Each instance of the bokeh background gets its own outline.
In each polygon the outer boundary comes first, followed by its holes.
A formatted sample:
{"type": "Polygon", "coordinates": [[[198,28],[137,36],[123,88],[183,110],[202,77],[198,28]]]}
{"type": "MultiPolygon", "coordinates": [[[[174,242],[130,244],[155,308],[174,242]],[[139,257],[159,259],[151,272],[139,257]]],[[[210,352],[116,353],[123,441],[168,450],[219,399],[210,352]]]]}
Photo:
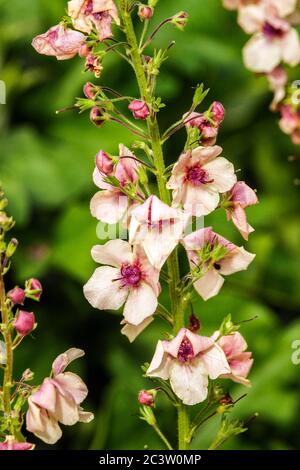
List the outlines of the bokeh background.
{"type": "MultiPolygon", "coordinates": [[[[116,155],[119,141],[129,145],[133,139],[127,132],[111,123],[99,130],[91,125],[86,114],[80,116],[73,112],[54,114],[57,109],[74,104],[74,96],[82,96],[82,84],[94,78],[84,72],[81,59],[63,62],[37,55],[30,45],[32,37],[45,31],[63,15],[66,4],[64,0],[15,0],[11,2],[0,0],[0,78],[7,84],[7,105],[0,105],[0,176],[10,202],[9,210],[17,220],[15,234],[20,242],[10,280],[12,286],[31,276],[40,278],[44,287],[42,303],[26,306],[35,310],[39,326],[32,339],[28,338],[16,355],[16,367],[19,373],[29,366],[36,374],[37,383],[48,373],[53,357],[74,345],[85,349],[87,356],[74,365],[72,370],[80,372],[91,390],[85,408],[95,411],[96,418],[93,423],[64,429],[64,436],[54,448],[77,449],[160,449],[161,444],[150,428],[138,419],[137,392],[141,387],[151,387],[151,383],[142,377],[140,366],[151,359],[156,342],[164,328],[158,321],[144,332],[132,346],[118,333],[121,315],[93,310],[82,296],[82,287],[94,269],[89,253],[93,244],[97,243],[96,222],[89,213],[89,200],[95,191],[91,177],[96,152],[101,148],[116,155]]],[[[192,17],[184,34],[168,25],[154,45],[165,47],[174,38],[176,44],[162,70],[157,91],[168,105],[159,115],[163,129],[189,108],[194,86],[202,82],[212,90],[202,107],[203,111],[215,98],[223,103],[228,111],[219,139],[226,155],[240,170],[239,177],[258,190],[261,204],[248,210],[250,221],[257,229],[245,247],[258,255],[248,271],[228,278],[219,296],[206,302],[198,300],[193,307],[203,323],[203,334],[212,334],[226,314],[231,313],[235,322],[257,316],[257,320],[244,324],[242,331],[254,353],[255,363],[251,377],[253,385],[248,394],[235,408],[234,415],[247,420],[257,411],[260,417],[251,422],[248,433],[226,443],[226,449],[299,449],[299,399],[300,367],[292,364],[292,342],[300,338],[300,320],[298,314],[300,303],[300,257],[299,188],[300,164],[288,162],[289,155],[298,155],[298,150],[278,128],[277,117],[267,110],[271,97],[264,78],[255,76],[243,68],[241,50],[247,38],[237,25],[235,13],[224,10],[220,0],[192,0],[167,2],[160,0],[154,23],[184,8],[192,17]]],[[[135,82],[130,69],[112,53],[105,61],[105,68],[100,81],[128,94],[136,95],[135,82]]],[[[175,441],[174,412],[161,396],[158,401],[157,414],[163,430],[175,441]]],[[[213,223],[217,231],[241,245],[242,239],[220,210],[205,223],[213,223]]],[[[194,449],[204,449],[212,440],[219,424],[217,419],[203,428],[193,443],[194,449]]],[[[184,132],[171,140],[166,149],[169,162],[174,162],[183,147],[184,132]]],[[[245,391],[242,387],[227,383],[235,399],[245,391]]],[[[30,435],[42,450],[45,445],[30,435]]]]}

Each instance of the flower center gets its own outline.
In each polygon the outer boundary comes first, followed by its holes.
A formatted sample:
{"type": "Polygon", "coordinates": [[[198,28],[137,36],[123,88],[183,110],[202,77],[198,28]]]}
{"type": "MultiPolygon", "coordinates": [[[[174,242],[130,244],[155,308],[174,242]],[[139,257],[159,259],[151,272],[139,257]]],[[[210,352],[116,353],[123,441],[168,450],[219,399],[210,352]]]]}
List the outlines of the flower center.
{"type": "Polygon", "coordinates": [[[185,336],[182,341],[179,348],[177,357],[180,362],[187,362],[194,358],[194,352],[193,347],[189,339],[185,336]]]}
{"type": "Polygon", "coordinates": [[[122,266],[121,270],[122,280],[125,286],[137,286],[139,283],[142,277],[142,273],[140,267],[137,265],[129,265],[127,264],[122,266]]]}
{"type": "Polygon", "coordinates": [[[263,34],[269,39],[271,39],[282,38],[285,33],[285,31],[280,28],[277,28],[271,24],[267,22],[265,22],[263,26],[263,34]]]}
{"type": "Polygon", "coordinates": [[[207,171],[202,168],[199,164],[197,164],[187,169],[186,179],[193,185],[198,186],[209,183],[213,182],[213,180],[209,178],[207,171]]]}

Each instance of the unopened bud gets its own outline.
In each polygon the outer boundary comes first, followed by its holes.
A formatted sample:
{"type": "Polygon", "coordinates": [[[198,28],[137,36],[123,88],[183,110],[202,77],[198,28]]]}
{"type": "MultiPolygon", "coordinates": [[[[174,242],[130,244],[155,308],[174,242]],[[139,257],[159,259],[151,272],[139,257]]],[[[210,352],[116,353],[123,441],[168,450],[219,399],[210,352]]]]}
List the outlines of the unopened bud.
{"type": "Polygon", "coordinates": [[[140,5],[138,12],[138,14],[142,21],[143,20],[148,20],[152,18],[153,14],[153,8],[149,6],[144,5],[140,5]]]}
{"type": "Polygon", "coordinates": [[[112,174],[113,170],[113,161],[111,157],[105,152],[101,150],[97,153],[96,158],[96,165],[99,171],[104,174],[108,176],[112,174]]]}
{"type": "Polygon", "coordinates": [[[29,368],[27,369],[23,372],[21,380],[25,382],[27,382],[33,380],[34,376],[34,374],[29,368]]]}
{"type": "Polygon", "coordinates": [[[141,390],[138,395],[138,400],[140,404],[146,406],[150,407],[154,407],[155,403],[155,397],[157,393],[157,391],[153,389],[154,390],[141,390]]]}
{"type": "Polygon", "coordinates": [[[129,104],[128,109],[132,112],[135,119],[139,119],[143,120],[147,119],[150,114],[150,111],[148,106],[144,101],[140,100],[134,100],[129,104]]]}
{"type": "Polygon", "coordinates": [[[7,246],[6,253],[6,257],[9,258],[13,255],[16,250],[18,243],[17,239],[13,238],[8,244],[7,246]]]}
{"type": "Polygon", "coordinates": [[[32,278],[25,282],[25,290],[26,296],[33,299],[34,300],[39,301],[42,293],[42,286],[39,280],[34,278],[32,278]]]}
{"type": "Polygon", "coordinates": [[[225,114],[225,110],[223,106],[220,102],[216,101],[214,102],[213,103],[211,109],[213,119],[215,120],[218,125],[223,121],[225,114]]]}
{"type": "Polygon", "coordinates": [[[232,405],[234,403],[232,398],[228,392],[227,394],[222,397],[219,401],[219,404],[222,405],[232,405]]]}
{"type": "Polygon", "coordinates": [[[97,107],[95,106],[91,109],[90,114],[90,119],[93,124],[100,128],[101,127],[104,125],[105,121],[105,120],[103,117],[102,111],[97,107]]]}
{"type": "Polygon", "coordinates": [[[25,298],[25,291],[21,288],[17,286],[15,287],[7,293],[7,297],[15,304],[23,305],[25,298]]]}
{"type": "Polygon", "coordinates": [[[95,85],[89,82],[88,82],[84,85],[83,90],[83,92],[86,97],[86,98],[90,99],[94,99],[97,93],[95,85]]]}
{"type": "Polygon", "coordinates": [[[33,330],[35,326],[35,317],[33,312],[29,312],[21,310],[20,310],[16,318],[14,323],[14,327],[19,334],[19,335],[24,336],[30,334],[33,330]]]}
{"type": "Polygon", "coordinates": [[[187,23],[188,19],[189,16],[187,12],[182,11],[175,15],[174,15],[171,22],[178,28],[182,31],[185,27],[187,23]]]}
{"type": "Polygon", "coordinates": [[[198,332],[201,326],[200,320],[193,314],[191,314],[189,320],[189,330],[195,333],[198,332]]]}

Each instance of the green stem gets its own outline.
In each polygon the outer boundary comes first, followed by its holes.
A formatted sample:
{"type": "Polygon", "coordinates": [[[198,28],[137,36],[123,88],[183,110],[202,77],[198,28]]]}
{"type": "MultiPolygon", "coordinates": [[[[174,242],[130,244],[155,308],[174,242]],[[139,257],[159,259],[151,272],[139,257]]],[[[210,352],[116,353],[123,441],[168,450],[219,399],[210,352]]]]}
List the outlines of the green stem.
{"type": "Polygon", "coordinates": [[[161,439],[165,444],[168,450],[173,450],[172,446],[171,445],[166,437],[162,432],[157,425],[152,425],[153,428],[161,439]]]}
{"type": "MultiPolygon", "coordinates": [[[[127,41],[130,46],[131,61],[134,69],[140,92],[141,97],[146,103],[151,104],[152,98],[151,91],[148,87],[147,80],[144,70],[140,51],[128,6],[127,0],[119,0],[119,5],[121,10],[124,30],[126,35],[127,41]]],[[[148,131],[151,142],[153,154],[153,159],[156,169],[156,175],[160,198],[165,203],[171,205],[171,199],[170,194],[166,186],[165,164],[159,127],[155,113],[151,112],[147,120],[148,131]]],[[[177,249],[175,249],[167,260],[168,274],[170,279],[169,286],[172,313],[174,318],[174,333],[177,334],[180,329],[185,326],[183,305],[179,298],[179,293],[177,287],[180,280],[180,275],[177,249]]],[[[179,438],[178,440],[179,450],[187,449],[187,445],[185,439],[189,432],[189,423],[187,411],[187,407],[181,404],[178,410],[178,428],[179,438]]]]}
{"type": "Polygon", "coordinates": [[[12,381],[13,359],[12,340],[9,323],[9,313],[6,304],[6,298],[4,282],[2,274],[0,276],[0,304],[2,320],[2,332],[5,343],[6,349],[6,361],[3,380],[3,401],[4,411],[8,418],[11,413],[11,395],[12,381]]]}

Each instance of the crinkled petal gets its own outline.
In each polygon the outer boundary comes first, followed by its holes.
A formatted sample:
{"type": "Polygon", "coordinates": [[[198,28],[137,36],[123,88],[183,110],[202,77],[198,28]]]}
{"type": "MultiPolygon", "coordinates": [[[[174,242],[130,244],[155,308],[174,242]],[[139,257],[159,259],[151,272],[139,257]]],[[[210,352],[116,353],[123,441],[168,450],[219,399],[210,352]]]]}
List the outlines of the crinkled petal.
{"type": "Polygon", "coordinates": [[[242,247],[236,247],[235,249],[230,251],[219,263],[221,267],[219,271],[221,275],[229,275],[244,270],[246,270],[255,257],[256,255],[248,252],[242,247]]]}
{"type": "Polygon", "coordinates": [[[78,375],[71,372],[65,372],[67,373],[62,373],[56,376],[52,381],[59,390],[62,395],[69,396],[74,400],[77,405],[84,401],[88,394],[88,390],[87,387],[83,381],[78,375]]]}
{"type": "Polygon", "coordinates": [[[59,426],[57,420],[53,416],[49,415],[46,411],[35,404],[31,399],[30,396],[28,400],[29,406],[28,410],[26,414],[26,429],[34,434],[43,441],[48,444],[54,444],[62,437],[62,432],[59,426]]]}
{"type": "Polygon", "coordinates": [[[79,415],[78,406],[72,398],[68,396],[65,396],[57,392],[57,397],[55,411],[53,414],[53,417],[62,424],[70,426],[76,424],[79,420],[79,415]]]}
{"type": "Polygon", "coordinates": [[[63,353],[58,356],[54,361],[52,365],[52,369],[54,376],[59,374],[64,371],[69,364],[75,360],[85,355],[85,353],[83,350],[76,348],[70,348],[70,349],[63,353]]]}
{"type": "Polygon", "coordinates": [[[57,392],[55,387],[50,378],[45,378],[42,384],[36,392],[31,395],[31,401],[40,407],[45,409],[53,413],[54,413],[56,405],[57,392]]]}

